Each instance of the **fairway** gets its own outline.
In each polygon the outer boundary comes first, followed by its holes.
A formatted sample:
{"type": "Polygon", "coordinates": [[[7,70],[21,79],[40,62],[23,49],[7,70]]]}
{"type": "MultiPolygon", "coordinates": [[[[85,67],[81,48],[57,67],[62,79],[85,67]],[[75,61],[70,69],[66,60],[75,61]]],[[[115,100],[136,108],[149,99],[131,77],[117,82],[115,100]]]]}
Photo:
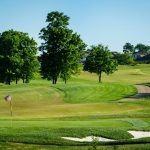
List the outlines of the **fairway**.
{"type": "MultiPolygon", "coordinates": [[[[150,80],[150,65],[138,65],[134,66],[119,66],[118,71],[112,75],[108,76],[104,74],[102,76],[103,83],[98,83],[98,78],[96,74],[91,74],[87,72],[82,72],[79,76],[75,76],[70,79],[67,84],[59,80],[57,85],[52,85],[49,81],[38,79],[33,80],[28,84],[22,84],[20,81],[17,86],[14,82],[11,86],[1,84],[0,87],[0,141],[3,142],[26,143],[33,144],[43,144],[64,146],[68,146],[72,145],[77,146],[85,145],[80,149],[88,149],[89,142],[76,142],[63,139],[60,137],[84,137],[92,135],[104,137],[117,140],[116,143],[129,143],[146,143],[150,142],[150,138],[145,138],[136,140],[132,140],[132,135],[127,132],[130,130],[141,130],[150,131],[150,98],[148,97],[139,99],[131,98],[127,98],[137,93],[136,84],[147,84],[150,80]],[[9,103],[4,101],[4,96],[8,95],[8,94],[12,96],[13,116],[11,119],[10,115],[9,103]]],[[[11,147],[14,143],[9,143],[7,148],[11,147]]],[[[34,148],[34,145],[28,145],[28,148],[34,148]]],[[[47,145],[42,148],[48,149],[47,145]]],[[[113,147],[106,147],[110,150],[113,147]]],[[[73,147],[68,147],[65,149],[70,149],[73,147]]],[[[126,145],[126,147],[130,147],[130,145],[126,145]]],[[[18,150],[20,146],[18,143],[18,150]]],[[[102,145],[103,143],[97,143],[102,145]]],[[[53,148],[57,149],[57,146],[53,148]]]]}

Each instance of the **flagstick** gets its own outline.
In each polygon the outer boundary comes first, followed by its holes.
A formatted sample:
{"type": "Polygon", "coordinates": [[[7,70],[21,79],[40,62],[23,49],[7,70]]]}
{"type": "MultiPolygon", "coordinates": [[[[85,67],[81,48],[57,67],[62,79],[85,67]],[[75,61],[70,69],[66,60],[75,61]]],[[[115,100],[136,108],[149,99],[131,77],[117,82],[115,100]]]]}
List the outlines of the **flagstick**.
{"type": "Polygon", "coordinates": [[[12,104],[10,100],[10,112],[12,118],[12,104]]]}
{"type": "Polygon", "coordinates": [[[10,109],[11,121],[11,128],[12,126],[12,104],[10,100],[10,109]]]}
{"type": "Polygon", "coordinates": [[[5,96],[4,99],[5,101],[10,103],[10,109],[11,121],[11,128],[12,126],[12,114],[13,116],[12,109],[12,101],[11,103],[12,97],[9,95],[5,96]]]}

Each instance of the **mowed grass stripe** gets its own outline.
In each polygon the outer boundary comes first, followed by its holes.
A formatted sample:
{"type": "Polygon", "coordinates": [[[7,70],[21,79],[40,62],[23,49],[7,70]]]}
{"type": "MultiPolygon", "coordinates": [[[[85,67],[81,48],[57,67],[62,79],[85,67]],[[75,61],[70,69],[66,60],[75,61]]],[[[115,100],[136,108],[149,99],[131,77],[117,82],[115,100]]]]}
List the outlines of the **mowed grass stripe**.
{"type": "MultiPolygon", "coordinates": [[[[23,127],[27,128],[32,127],[32,128],[37,127],[42,128],[71,128],[69,127],[74,128],[84,127],[87,128],[100,127],[107,128],[105,127],[115,128],[119,127],[120,128],[122,127],[127,128],[131,128],[132,126],[130,122],[124,120],[114,119],[96,119],[92,121],[90,120],[84,121],[78,120],[80,121],[65,121],[61,120],[57,121],[53,120],[22,120],[24,121],[20,120],[0,120],[0,128],[4,128],[11,127],[15,129],[15,128],[19,128],[18,129],[23,127]]],[[[1,129],[0,130],[1,132],[1,129]]]]}
{"type": "MultiPolygon", "coordinates": [[[[28,103],[23,107],[20,106],[16,107],[14,105],[13,110],[13,118],[37,118],[49,118],[58,117],[58,118],[62,117],[83,116],[89,116],[96,115],[100,116],[107,115],[113,115],[115,116],[119,114],[130,115],[133,113],[134,114],[137,112],[135,111],[143,110],[143,106],[137,104],[119,103],[110,103],[112,104],[104,103],[96,103],[90,104],[92,103],[86,104],[67,104],[53,105],[55,104],[49,105],[44,105],[43,103],[39,103],[43,106],[37,105],[29,106],[28,103]],[[21,107],[22,109],[19,108],[21,107]]],[[[0,116],[3,117],[9,117],[10,115],[9,108],[9,104],[7,103],[5,103],[5,110],[4,108],[0,110],[0,116]]]]}
{"type": "MultiPolygon", "coordinates": [[[[121,98],[134,94],[136,92],[135,87],[131,85],[122,84],[118,84],[112,83],[114,84],[105,83],[99,84],[92,82],[93,83],[83,82],[85,81],[79,82],[71,81],[67,84],[60,82],[56,85],[50,85],[44,80],[38,80],[36,84],[35,80],[33,83],[29,84],[9,85],[11,86],[1,85],[0,88],[0,97],[3,101],[0,101],[0,116],[9,116],[9,104],[4,101],[4,96],[10,94],[12,97],[13,111],[14,117],[22,117],[20,116],[28,117],[26,116],[33,117],[59,117],[68,116],[66,115],[72,116],[87,115],[89,112],[91,115],[96,114],[102,114],[106,113],[107,114],[111,112],[114,113],[114,109],[110,109],[109,104],[96,105],[93,103],[106,103],[110,101],[114,101],[121,98]],[[84,103],[88,104],[90,105],[84,105],[84,103]],[[104,110],[103,108],[104,105],[104,110]]],[[[113,104],[114,108],[115,108],[120,112],[124,112],[125,109],[120,110],[120,106],[113,104]]],[[[131,111],[131,107],[126,108],[127,104],[124,108],[131,111]]],[[[140,110],[139,106],[132,106],[140,110]]]]}
{"type": "Polygon", "coordinates": [[[91,84],[79,83],[81,84],[76,84],[72,85],[72,84],[67,85],[64,87],[60,85],[56,86],[60,89],[65,93],[64,101],[68,103],[87,103],[91,102],[92,103],[101,102],[105,102],[117,100],[128,96],[133,95],[137,92],[135,87],[131,85],[119,84],[113,84],[115,83],[110,84],[106,83],[98,84],[91,84]]]}
{"type": "MultiPolygon", "coordinates": [[[[146,98],[141,100],[121,101],[116,101],[136,92],[135,88],[132,84],[138,83],[149,82],[150,80],[149,72],[150,65],[139,65],[132,67],[124,66],[119,68],[119,70],[113,74],[109,76],[103,74],[102,79],[103,83],[98,84],[97,76],[94,73],[91,78],[90,73],[84,72],[79,76],[69,80],[66,86],[60,79],[57,85],[51,85],[47,80],[35,80],[28,84],[19,83],[18,85],[13,84],[10,86],[4,85],[0,85],[0,99],[1,97],[0,106],[0,141],[23,142],[27,143],[46,144],[69,145],[78,145],[83,143],[79,143],[61,139],[62,136],[83,137],[93,135],[120,140],[121,139],[128,139],[127,143],[133,143],[132,137],[127,131],[130,130],[141,130],[150,131],[150,125],[149,117],[150,109],[150,98],[146,98]],[[12,125],[10,115],[9,104],[2,99],[6,94],[11,94],[13,98],[13,110],[12,125]]],[[[150,142],[150,138],[137,140],[136,142],[150,142]]],[[[84,143],[85,146],[90,144],[88,143],[84,143]]],[[[118,143],[123,141],[119,141],[118,143]]]]}

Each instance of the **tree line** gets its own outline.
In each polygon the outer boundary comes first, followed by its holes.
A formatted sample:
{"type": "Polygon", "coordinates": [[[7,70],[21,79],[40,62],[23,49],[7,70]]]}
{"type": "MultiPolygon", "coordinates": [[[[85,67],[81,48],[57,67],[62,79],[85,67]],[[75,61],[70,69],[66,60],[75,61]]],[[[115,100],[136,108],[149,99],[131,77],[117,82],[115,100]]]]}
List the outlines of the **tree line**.
{"type": "MultiPolygon", "coordinates": [[[[94,45],[87,49],[87,46],[78,34],[69,28],[69,17],[63,13],[56,11],[48,13],[46,20],[47,26],[41,29],[39,36],[43,42],[39,48],[37,46],[37,44],[34,39],[29,37],[27,33],[11,30],[6,31],[0,34],[0,82],[2,83],[9,84],[14,81],[17,83],[21,79],[24,83],[28,83],[33,77],[35,72],[38,72],[40,69],[40,73],[44,79],[51,80],[53,84],[57,83],[58,78],[62,78],[62,80],[66,83],[71,76],[80,72],[80,67],[81,61],[84,57],[83,67],[83,71],[88,71],[92,73],[97,73],[100,83],[101,81],[101,77],[103,72],[109,75],[110,74],[117,70],[117,66],[124,58],[128,58],[129,64],[133,61],[131,56],[136,52],[134,47],[130,43],[126,43],[126,44],[123,48],[123,54],[118,54],[120,53],[110,51],[107,46],[103,46],[102,44],[94,45]],[[38,49],[41,52],[41,56],[37,56],[38,49]]],[[[143,44],[135,47],[141,52],[143,49],[143,44]]],[[[144,47],[145,53],[148,47],[144,47]]]]}
{"type": "Polygon", "coordinates": [[[134,65],[138,63],[150,63],[150,46],[148,45],[147,45],[140,43],[136,44],[135,46],[128,42],[129,43],[125,43],[125,45],[123,47],[123,53],[116,52],[112,52],[114,59],[117,60],[118,64],[123,65],[134,65]]]}

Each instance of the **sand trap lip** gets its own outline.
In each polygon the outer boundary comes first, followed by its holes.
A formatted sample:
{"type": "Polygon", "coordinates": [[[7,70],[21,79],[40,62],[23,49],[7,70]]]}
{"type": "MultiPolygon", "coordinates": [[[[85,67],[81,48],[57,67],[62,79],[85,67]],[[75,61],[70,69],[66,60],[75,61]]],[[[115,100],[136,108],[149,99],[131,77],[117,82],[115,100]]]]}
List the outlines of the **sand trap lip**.
{"type": "Polygon", "coordinates": [[[141,138],[150,137],[150,131],[128,131],[130,134],[134,136],[132,139],[137,139],[141,138]]]}
{"type": "MultiPolygon", "coordinates": [[[[107,142],[118,141],[116,140],[110,139],[102,137],[90,136],[88,136],[84,138],[67,137],[61,137],[64,139],[73,141],[82,142],[91,142],[95,140],[101,142],[107,142]]],[[[129,133],[134,136],[133,137],[132,139],[137,139],[141,138],[150,137],[150,131],[128,131],[128,133],[129,133]]]]}
{"type": "Polygon", "coordinates": [[[80,142],[92,142],[94,140],[104,142],[116,141],[112,139],[109,139],[101,137],[92,136],[88,136],[84,138],[67,137],[62,137],[63,139],[75,141],[80,142]]]}

